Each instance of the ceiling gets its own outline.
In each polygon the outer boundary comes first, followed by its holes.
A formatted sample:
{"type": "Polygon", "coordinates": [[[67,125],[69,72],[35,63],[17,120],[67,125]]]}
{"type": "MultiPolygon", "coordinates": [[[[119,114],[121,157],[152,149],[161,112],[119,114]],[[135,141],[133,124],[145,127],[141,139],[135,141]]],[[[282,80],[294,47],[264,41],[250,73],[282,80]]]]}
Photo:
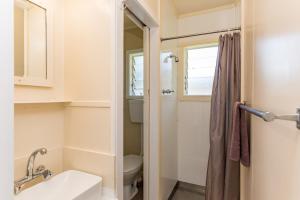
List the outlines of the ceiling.
{"type": "Polygon", "coordinates": [[[230,4],[237,2],[237,0],[173,0],[176,8],[177,10],[177,14],[180,15],[188,14],[190,13],[197,12],[214,8],[230,4]]]}

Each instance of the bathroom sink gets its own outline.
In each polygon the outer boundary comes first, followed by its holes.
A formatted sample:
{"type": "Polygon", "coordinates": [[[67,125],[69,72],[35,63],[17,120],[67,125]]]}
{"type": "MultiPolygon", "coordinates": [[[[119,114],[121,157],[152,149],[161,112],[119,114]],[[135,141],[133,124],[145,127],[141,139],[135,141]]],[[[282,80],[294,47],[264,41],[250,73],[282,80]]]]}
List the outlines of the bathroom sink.
{"type": "Polygon", "coordinates": [[[49,180],[38,184],[34,186],[23,191],[14,197],[14,200],[101,200],[102,179],[101,177],[82,172],[73,170],[69,170],[59,174],[53,177],[49,180]]]}

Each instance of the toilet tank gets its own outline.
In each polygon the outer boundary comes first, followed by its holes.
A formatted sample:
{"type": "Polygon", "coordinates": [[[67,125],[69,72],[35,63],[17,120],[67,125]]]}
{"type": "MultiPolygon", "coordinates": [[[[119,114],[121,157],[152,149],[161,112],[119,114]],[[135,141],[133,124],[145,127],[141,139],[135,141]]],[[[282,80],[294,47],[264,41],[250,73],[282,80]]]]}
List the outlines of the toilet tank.
{"type": "Polygon", "coordinates": [[[129,113],[131,122],[136,123],[143,123],[143,99],[132,99],[130,100],[129,101],[129,113]]]}

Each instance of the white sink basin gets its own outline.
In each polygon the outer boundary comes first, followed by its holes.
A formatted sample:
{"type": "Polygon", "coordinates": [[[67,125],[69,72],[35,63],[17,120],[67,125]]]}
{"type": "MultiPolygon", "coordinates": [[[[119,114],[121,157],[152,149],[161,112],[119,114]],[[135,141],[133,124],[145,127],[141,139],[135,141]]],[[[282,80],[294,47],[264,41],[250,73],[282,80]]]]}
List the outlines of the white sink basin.
{"type": "Polygon", "coordinates": [[[38,184],[30,188],[23,191],[14,197],[14,200],[101,200],[102,179],[101,177],[93,175],[78,171],[70,170],[71,171],[66,171],[53,177],[49,180],[38,184]]]}

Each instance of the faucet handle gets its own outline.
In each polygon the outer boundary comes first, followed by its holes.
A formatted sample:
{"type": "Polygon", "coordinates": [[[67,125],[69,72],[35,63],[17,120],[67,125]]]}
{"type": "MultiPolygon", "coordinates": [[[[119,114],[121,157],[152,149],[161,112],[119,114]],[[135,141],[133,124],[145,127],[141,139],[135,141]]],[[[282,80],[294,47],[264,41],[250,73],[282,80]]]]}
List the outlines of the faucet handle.
{"type": "Polygon", "coordinates": [[[42,173],[45,180],[47,180],[51,178],[53,174],[52,173],[50,170],[44,170],[42,173]]]}
{"type": "Polygon", "coordinates": [[[35,173],[40,173],[44,171],[46,169],[44,165],[41,165],[37,167],[35,171],[35,173]]]}

